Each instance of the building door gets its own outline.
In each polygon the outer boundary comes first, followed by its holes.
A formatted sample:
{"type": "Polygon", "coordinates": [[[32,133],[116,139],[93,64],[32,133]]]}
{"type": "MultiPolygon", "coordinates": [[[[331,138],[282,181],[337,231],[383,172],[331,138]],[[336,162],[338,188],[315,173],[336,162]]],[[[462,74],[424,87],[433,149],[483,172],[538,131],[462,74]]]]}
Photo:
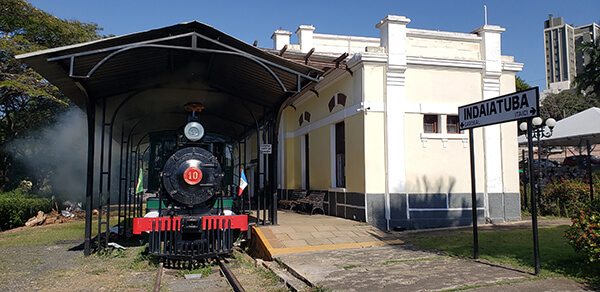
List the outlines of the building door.
{"type": "Polygon", "coordinates": [[[305,189],[310,189],[310,181],[309,160],[309,137],[308,132],[304,137],[304,173],[303,178],[304,176],[304,182],[303,184],[305,189]]]}
{"type": "Polygon", "coordinates": [[[345,174],[345,124],[342,120],[342,122],[335,124],[335,139],[336,175],[336,187],[342,188],[346,188],[345,181],[346,181],[345,174]]]}

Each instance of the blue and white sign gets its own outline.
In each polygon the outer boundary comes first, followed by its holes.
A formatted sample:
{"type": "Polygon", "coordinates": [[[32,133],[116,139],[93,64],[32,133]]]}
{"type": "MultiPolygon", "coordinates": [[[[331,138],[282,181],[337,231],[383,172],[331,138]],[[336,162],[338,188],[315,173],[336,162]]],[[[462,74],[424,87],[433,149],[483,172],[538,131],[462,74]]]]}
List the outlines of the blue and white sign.
{"type": "Polygon", "coordinates": [[[539,91],[538,86],[530,89],[506,95],[459,107],[459,126],[460,130],[464,130],[474,128],[521,119],[535,117],[539,116],[539,91]]]}

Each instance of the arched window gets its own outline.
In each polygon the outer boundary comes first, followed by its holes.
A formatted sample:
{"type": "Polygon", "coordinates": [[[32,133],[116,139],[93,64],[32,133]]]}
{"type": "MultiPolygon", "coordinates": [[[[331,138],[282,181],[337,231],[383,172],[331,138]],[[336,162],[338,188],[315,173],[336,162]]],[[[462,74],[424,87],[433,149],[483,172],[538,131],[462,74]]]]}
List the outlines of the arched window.
{"type": "Polygon", "coordinates": [[[340,105],[345,106],[347,97],[345,94],[341,93],[336,93],[330,100],[328,104],[329,110],[331,112],[335,106],[339,104],[340,105]]]}
{"type": "Polygon", "coordinates": [[[299,120],[299,126],[301,126],[302,125],[304,121],[310,122],[311,114],[309,112],[305,111],[300,116],[298,122],[299,120]]]}

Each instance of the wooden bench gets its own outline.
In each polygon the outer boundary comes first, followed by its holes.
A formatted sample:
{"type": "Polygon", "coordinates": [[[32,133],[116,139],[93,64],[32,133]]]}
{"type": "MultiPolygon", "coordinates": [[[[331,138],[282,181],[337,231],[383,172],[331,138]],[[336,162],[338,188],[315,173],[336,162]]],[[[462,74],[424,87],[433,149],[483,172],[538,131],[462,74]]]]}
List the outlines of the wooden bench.
{"type": "Polygon", "coordinates": [[[323,210],[322,211],[324,215],[324,208],[323,206],[325,193],[312,193],[304,198],[298,200],[299,204],[304,204],[308,206],[310,206],[310,214],[312,215],[315,210],[319,209],[323,210]]]}
{"type": "Polygon", "coordinates": [[[295,207],[299,206],[300,204],[300,200],[308,198],[307,197],[307,193],[304,189],[299,191],[294,191],[287,200],[280,200],[279,203],[284,206],[289,206],[289,210],[291,210],[295,207]]]}

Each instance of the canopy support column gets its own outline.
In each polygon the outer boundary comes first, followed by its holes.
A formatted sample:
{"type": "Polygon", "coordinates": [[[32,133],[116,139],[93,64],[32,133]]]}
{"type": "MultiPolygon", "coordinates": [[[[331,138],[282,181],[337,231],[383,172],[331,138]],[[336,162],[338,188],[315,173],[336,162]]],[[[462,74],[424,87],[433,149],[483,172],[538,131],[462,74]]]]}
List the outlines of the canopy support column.
{"type": "Polygon", "coordinates": [[[85,96],[88,131],[88,148],[86,188],[86,211],[84,239],[84,256],[89,256],[91,253],[91,238],[93,193],[94,171],[94,157],[95,135],[95,104],[91,99],[84,87],[78,82],[74,82],[85,96]]]}

